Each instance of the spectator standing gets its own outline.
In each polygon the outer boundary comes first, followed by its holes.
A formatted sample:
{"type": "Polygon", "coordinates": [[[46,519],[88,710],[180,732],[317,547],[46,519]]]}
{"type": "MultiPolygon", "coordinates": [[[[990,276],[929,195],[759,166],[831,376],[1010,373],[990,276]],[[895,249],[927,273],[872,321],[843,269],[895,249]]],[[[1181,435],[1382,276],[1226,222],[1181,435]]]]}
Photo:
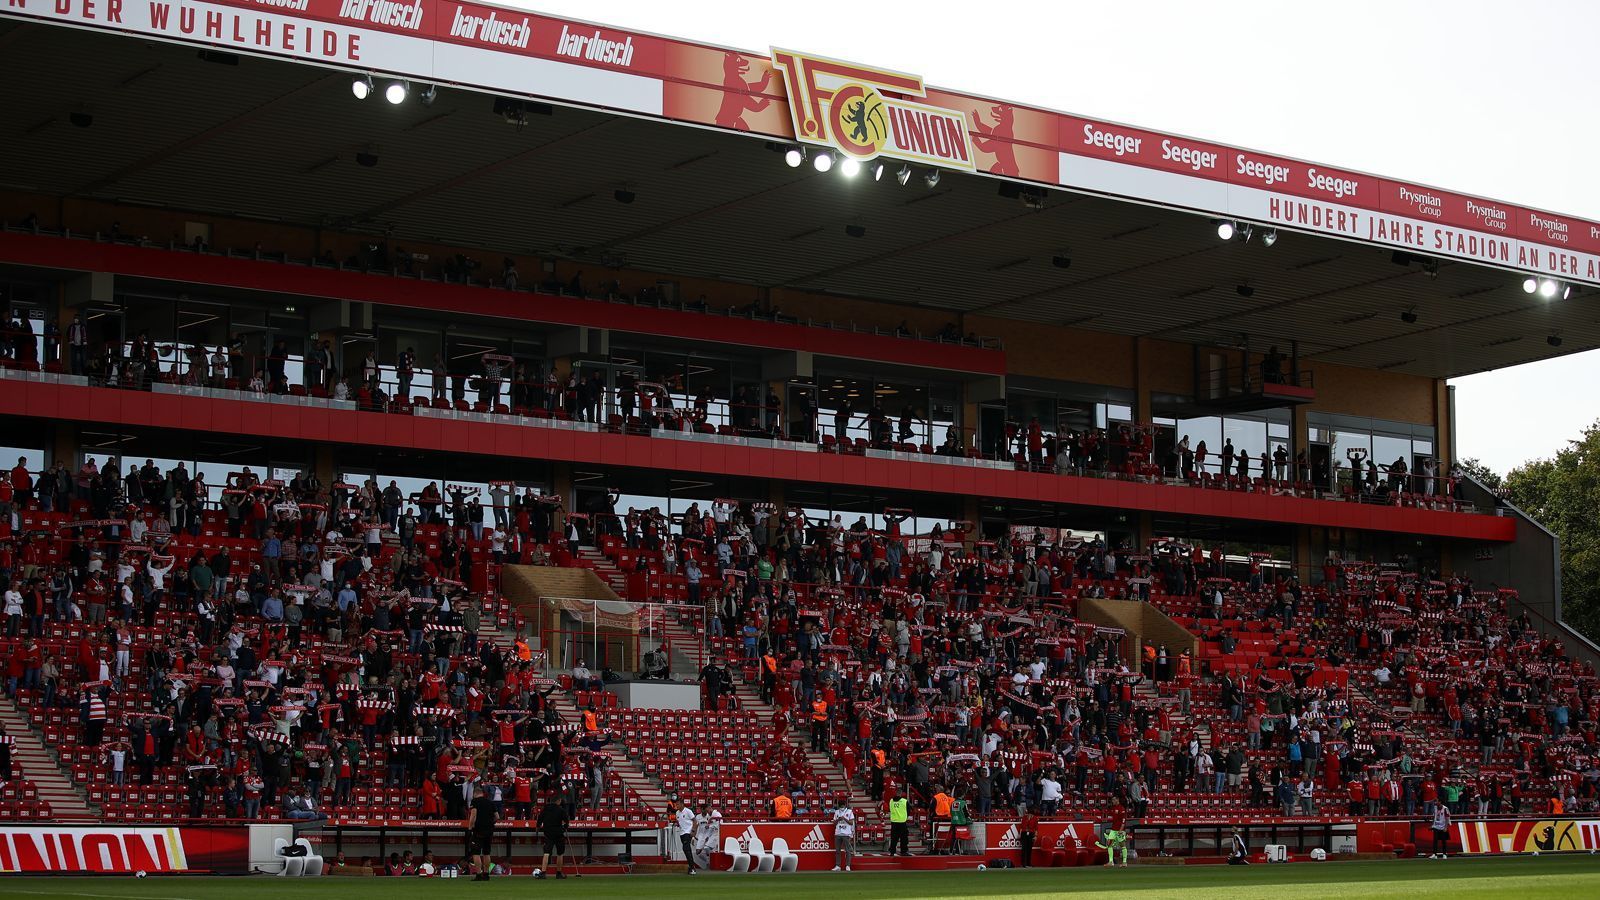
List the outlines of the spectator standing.
{"type": "Polygon", "coordinates": [[[1433,840],[1431,859],[1445,859],[1448,847],[1448,841],[1451,822],[1451,812],[1445,804],[1437,804],[1434,810],[1431,823],[1431,828],[1433,840]]]}
{"type": "Polygon", "coordinates": [[[846,797],[841,796],[837,801],[832,817],[835,830],[834,844],[835,848],[835,865],[832,871],[851,871],[854,852],[856,816],[846,797]]]}

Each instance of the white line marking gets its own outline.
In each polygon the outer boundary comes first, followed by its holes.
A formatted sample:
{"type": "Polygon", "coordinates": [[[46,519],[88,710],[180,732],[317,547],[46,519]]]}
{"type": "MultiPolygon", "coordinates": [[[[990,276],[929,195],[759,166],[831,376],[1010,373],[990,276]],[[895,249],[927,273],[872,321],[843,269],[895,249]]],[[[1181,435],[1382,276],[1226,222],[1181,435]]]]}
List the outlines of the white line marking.
{"type": "MultiPolygon", "coordinates": [[[[6,894],[31,894],[37,897],[100,897],[109,900],[152,900],[149,894],[84,894],[75,890],[6,890],[6,894]]],[[[194,900],[194,897],[163,897],[163,900],[194,900]]]]}

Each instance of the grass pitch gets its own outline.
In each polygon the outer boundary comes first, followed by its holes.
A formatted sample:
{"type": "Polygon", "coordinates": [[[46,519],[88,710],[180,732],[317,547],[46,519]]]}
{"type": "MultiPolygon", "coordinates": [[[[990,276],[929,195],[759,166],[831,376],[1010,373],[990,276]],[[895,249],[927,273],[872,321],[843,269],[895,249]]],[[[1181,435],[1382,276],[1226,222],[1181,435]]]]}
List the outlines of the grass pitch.
{"type": "Polygon", "coordinates": [[[1497,898],[1570,900],[1600,896],[1600,855],[1530,857],[1277,865],[1068,869],[777,875],[703,875],[596,876],[560,881],[516,877],[500,878],[486,884],[463,879],[335,878],[288,880],[265,876],[90,877],[6,876],[0,882],[0,898],[35,900],[393,900],[453,898],[582,898],[586,900],[712,900],[761,896],[849,898],[902,898],[914,900],[969,898],[1039,898],[1067,896],[1084,900],[1146,898],[1260,898],[1264,900],[1399,898],[1497,898]]]}

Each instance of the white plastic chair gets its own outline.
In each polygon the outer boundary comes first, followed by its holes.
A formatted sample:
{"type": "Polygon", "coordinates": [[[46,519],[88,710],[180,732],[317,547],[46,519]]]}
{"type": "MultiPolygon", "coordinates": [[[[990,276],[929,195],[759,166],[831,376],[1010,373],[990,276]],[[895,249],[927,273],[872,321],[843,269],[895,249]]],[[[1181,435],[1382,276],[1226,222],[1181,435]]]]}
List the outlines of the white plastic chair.
{"type": "Polygon", "coordinates": [[[306,859],[302,857],[284,856],[285,849],[292,844],[284,838],[274,838],[274,854],[283,861],[284,867],[278,874],[282,877],[297,877],[303,875],[305,869],[306,859]]]}
{"type": "Polygon", "coordinates": [[[309,877],[316,877],[321,876],[324,870],[324,859],[322,855],[316,852],[316,849],[307,838],[302,837],[295,840],[295,844],[305,847],[306,854],[303,858],[303,875],[309,877]]]}
{"type": "Polygon", "coordinates": [[[774,838],[772,853],[776,859],[776,870],[787,873],[797,871],[799,859],[796,853],[791,852],[784,838],[774,838]]]}
{"type": "Polygon", "coordinates": [[[749,871],[751,860],[750,854],[741,849],[738,839],[730,836],[724,839],[723,852],[731,857],[733,861],[728,871],[741,873],[749,871]]]}
{"type": "Polygon", "coordinates": [[[749,852],[752,862],[752,871],[760,873],[768,873],[773,871],[775,862],[775,856],[766,850],[764,844],[758,837],[752,836],[749,840],[749,852]]]}

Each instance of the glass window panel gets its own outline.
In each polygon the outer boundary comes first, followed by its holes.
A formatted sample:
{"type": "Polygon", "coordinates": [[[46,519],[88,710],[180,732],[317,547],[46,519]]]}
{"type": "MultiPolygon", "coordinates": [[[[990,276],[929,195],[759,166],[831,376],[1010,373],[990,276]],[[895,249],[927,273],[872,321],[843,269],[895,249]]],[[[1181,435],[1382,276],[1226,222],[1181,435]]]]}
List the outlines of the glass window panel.
{"type": "Polygon", "coordinates": [[[1007,400],[1007,417],[1019,426],[1025,426],[1036,417],[1045,431],[1049,432],[1054,431],[1058,402],[1054,396],[1034,394],[1010,394],[1007,400]]]}
{"type": "MultiPolygon", "coordinates": [[[[1224,442],[1231,439],[1237,455],[1247,453],[1258,460],[1263,450],[1270,450],[1267,445],[1266,423],[1250,420],[1232,418],[1224,420],[1223,434],[1224,442]]],[[[1220,451],[1221,445],[1213,444],[1209,447],[1215,447],[1220,451]]]]}
{"type": "Polygon", "coordinates": [[[1348,457],[1351,450],[1358,450],[1365,454],[1370,454],[1372,447],[1370,434],[1346,431],[1332,432],[1331,451],[1332,455],[1337,464],[1342,467],[1348,467],[1349,463],[1348,457]]]}
{"type": "Polygon", "coordinates": [[[1201,441],[1206,441],[1208,453],[1220,453],[1223,444],[1222,433],[1222,420],[1217,417],[1201,417],[1193,419],[1179,420],[1175,432],[1177,441],[1181,442],[1184,437],[1188,437],[1190,449],[1196,448],[1201,441]]]}
{"type": "Polygon", "coordinates": [[[1103,404],[1065,400],[1057,404],[1057,426],[1064,432],[1079,432],[1088,430],[1094,427],[1103,427],[1103,404]]]}
{"type": "Polygon", "coordinates": [[[1411,453],[1411,442],[1409,438],[1402,438],[1385,435],[1373,435],[1372,440],[1374,461],[1380,466],[1391,465],[1398,460],[1403,461],[1409,471],[1412,464],[1411,453]]]}
{"type": "Polygon", "coordinates": [[[928,441],[937,447],[945,443],[949,431],[955,428],[958,432],[958,442],[964,446],[966,442],[959,440],[960,407],[957,390],[954,386],[936,384],[929,387],[929,400],[928,415],[931,425],[928,441]]]}
{"type": "Polygon", "coordinates": [[[869,380],[836,376],[823,378],[819,384],[820,398],[819,427],[827,434],[835,433],[835,415],[848,402],[850,413],[849,424],[845,436],[851,439],[870,437],[866,422],[866,413],[871,409],[873,385],[869,380]]]}
{"type": "Polygon", "coordinates": [[[19,458],[23,460],[22,464],[31,473],[37,474],[44,470],[44,452],[40,449],[9,447],[0,447],[0,463],[7,471],[16,465],[19,458]]]}

